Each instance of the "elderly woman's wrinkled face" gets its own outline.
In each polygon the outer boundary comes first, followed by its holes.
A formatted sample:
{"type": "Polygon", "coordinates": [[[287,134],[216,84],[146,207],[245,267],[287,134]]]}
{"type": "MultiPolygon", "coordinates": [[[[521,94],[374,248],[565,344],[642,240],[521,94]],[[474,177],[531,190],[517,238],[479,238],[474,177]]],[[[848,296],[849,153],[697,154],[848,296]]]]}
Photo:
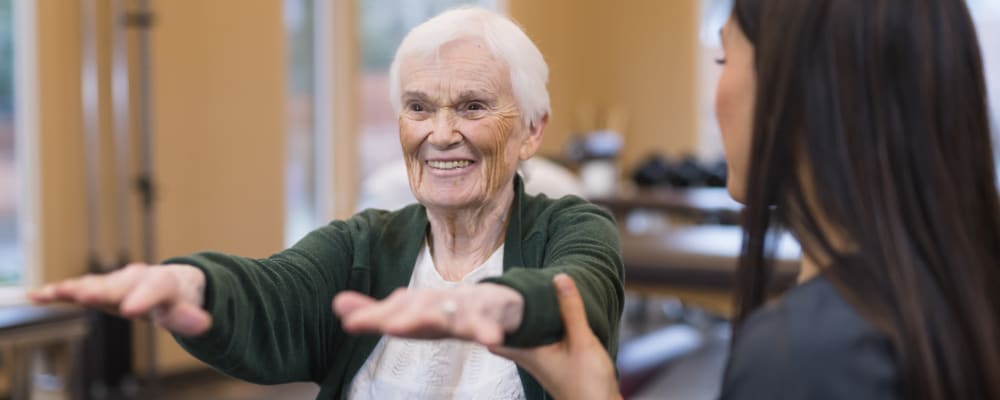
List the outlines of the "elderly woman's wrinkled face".
{"type": "Polygon", "coordinates": [[[457,40],[442,47],[436,57],[412,57],[401,60],[400,68],[401,102],[403,106],[399,118],[400,137],[412,191],[419,202],[425,205],[450,208],[480,207],[487,204],[511,184],[519,160],[530,158],[537,149],[540,134],[534,135],[523,121],[514,97],[507,66],[496,58],[481,40],[457,40]]]}

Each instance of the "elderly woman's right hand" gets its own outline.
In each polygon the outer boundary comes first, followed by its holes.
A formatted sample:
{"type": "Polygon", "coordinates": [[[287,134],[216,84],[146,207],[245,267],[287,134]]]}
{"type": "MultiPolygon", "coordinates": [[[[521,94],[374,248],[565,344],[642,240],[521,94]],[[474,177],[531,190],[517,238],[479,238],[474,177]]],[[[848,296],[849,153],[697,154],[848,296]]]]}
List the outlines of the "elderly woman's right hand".
{"type": "Polygon", "coordinates": [[[98,309],[127,318],[133,318],[149,315],[157,325],[181,335],[192,337],[205,333],[211,327],[211,317],[202,309],[205,281],[204,272],[189,265],[150,266],[143,264],[131,264],[121,270],[101,275],[90,275],[49,284],[28,293],[28,297],[34,302],[45,303],[64,301],[98,309]]]}

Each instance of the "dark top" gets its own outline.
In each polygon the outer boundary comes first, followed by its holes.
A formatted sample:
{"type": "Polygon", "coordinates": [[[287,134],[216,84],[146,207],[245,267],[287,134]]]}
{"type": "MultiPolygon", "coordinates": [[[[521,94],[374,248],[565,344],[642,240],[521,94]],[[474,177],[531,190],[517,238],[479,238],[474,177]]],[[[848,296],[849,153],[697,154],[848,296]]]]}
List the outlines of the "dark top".
{"type": "Polygon", "coordinates": [[[898,365],[888,338],[870,324],[839,294],[828,280],[818,277],[789,291],[781,300],[766,306],[750,315],[737,335],[722,387],[721,399],[849,399],[853,400],[901,398],[898,365]]]}
{"type": "MultiPolygon", "coordinates": [[[[418,203],[396,211],[367,210],[347,219],[315,230],[289,249],[260,260],[210,252],[167,260],[200,268],[206,274],[205,307],[214,320],[210,331],[198,338],[177,338],[184,348],[199,359],[232,376],[257,383],[271,384],[307,380],[321,384],[320,399],[345,398],[352,379],[379,341],[378,335],[348,335],[330,308],[333,297],[343,290],[355,290],[382,300],[396,288],[407,287],[429,226],[425,208],[418,203]]],[[[506,346],[529,347],[555,342],[564,335],[552,278],[559,273],[569,274],[579,287],[591,328],[613,356],[616,352],[618,327],[623,301],[623,278],[619,236],[613,218],[600,208],[572,195],[558,199],[526,195],[520,178],[515,178],[515,195],[504,242],[503,275],[485,280],[517,290],[524,297],[524,313],[520,327],[505,338],[506,346]]],[[[528,400],[541,400],[547,397],[540,385],[523,368],[518,371],[528,400]]]]}

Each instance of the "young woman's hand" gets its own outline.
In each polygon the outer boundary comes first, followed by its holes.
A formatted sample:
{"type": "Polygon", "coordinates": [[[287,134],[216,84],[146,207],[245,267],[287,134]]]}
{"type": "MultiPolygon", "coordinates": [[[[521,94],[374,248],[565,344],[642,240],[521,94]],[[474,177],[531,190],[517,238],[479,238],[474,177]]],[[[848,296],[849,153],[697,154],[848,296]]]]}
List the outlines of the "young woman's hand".
{"type": "Polygon", "coordinates": [[[588,324],[582,300],[572,279],[564,274],[558,274],[554,280],[565,330],[564,340],[553,344],[530,349],[517,349],[501,347],[490,347],[493,353],[511,359],[534,376],[548,392],[558,399],[603,400],[621,398],[613,364],[606,350],[591,330],[588,324]]]}

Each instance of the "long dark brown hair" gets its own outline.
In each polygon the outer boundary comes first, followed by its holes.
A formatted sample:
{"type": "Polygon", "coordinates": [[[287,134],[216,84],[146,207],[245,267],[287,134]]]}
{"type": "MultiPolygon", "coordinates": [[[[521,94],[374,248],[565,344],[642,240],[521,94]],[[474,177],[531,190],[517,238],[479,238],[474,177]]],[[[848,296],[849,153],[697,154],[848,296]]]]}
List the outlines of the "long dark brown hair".
{"type": "Polygon", "coordinates": [[[736,323],[740,322],[763,303],[769,290],[771,233],[779,226],[789,229],[799,239],[806,254],[823,264],[822,273],[846,300],[890,340],[900,367],[903,396],[918,399],[967,399],[1000,398],[1000,214],[982,62],[974,26],[964,0],[735,0],[733,18],[755,47],[757,94],[746,199],[744,247],[740,262],[736,323]]]}

